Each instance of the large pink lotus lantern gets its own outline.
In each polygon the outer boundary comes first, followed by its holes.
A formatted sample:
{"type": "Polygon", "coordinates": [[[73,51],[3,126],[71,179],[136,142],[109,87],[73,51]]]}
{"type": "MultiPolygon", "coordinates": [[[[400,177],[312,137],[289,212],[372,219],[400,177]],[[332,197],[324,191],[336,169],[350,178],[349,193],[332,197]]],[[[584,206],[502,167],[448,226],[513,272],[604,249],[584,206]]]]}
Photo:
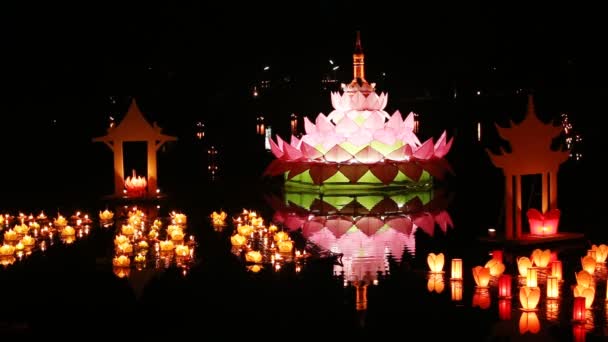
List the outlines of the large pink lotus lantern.
{"type": "Polygon", "coordinates": [[[132,176],[127,177],[125,181],[125,191],[128,197],[142,197],[146,194],[147,186],[147,182],[145,178],[141,176],[137,176],[135,170],[133,170],[132,176]]]}
{"type": "Polygon", "coordinates": [[[374,89],[375,84],[370,84],[364,79],[363,58],[358,39],[357,44],[358,49],[354,56],[355,72],[354,80],[348,85],[343,85],[344,93],[331,93],[332,104],[334,109],[327,117],[321,112],[313,122],[304,117],[305,133],[300,139],[293,135],[288,143],[277,135],[276,141],[270,140],[271,151],[277,159],[270,164],[266,171],[267,176],[285,174],[287,179],[315,185],[333,183],[384,183],[402,182],[406,183],[428,181],[433,177],[442,178],[450,168],[444,158],[451,148],[453,139],[448,139],[445,130],[436,142],[432,137],[422,143],[414,133],[415,121],[413,112],[405,117],[397,110],[391,116],[384,110],[389,96],[385,93],[377,94],[374,89]]]}

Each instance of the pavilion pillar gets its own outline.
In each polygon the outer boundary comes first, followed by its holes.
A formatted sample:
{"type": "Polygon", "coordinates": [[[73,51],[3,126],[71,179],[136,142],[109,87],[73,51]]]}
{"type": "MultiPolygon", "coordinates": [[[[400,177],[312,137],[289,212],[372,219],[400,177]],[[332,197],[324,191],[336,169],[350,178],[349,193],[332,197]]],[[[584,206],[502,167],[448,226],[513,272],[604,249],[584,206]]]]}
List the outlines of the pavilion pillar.
{"type": "Polygon", "coordinates": [[[124,164],[123,157],[124,159],[123,150],[123,140],[117,140],[113,142],[114,162],[114,177],[115,195],[119,197],[123,195],[124,185],[124,164]]]}
{"type": "Polygon", "coordinates": [[[507,173],[505,176],[505,239],[513,239],[513,175],[507,173]]]}
{"type": "Polygon", "coordinates": [[[557,201],[558,192],[557,189],[557,180],[558,178],[557,173],[557,169],[555,169],[549,172],[549,194],[550,198],[549,203],[550,209],[557,209],[558,206],[557,201]]]}
{"type": "Polygon", "coordinates": [[[541,192],[542,194],[542,204],[541,210],[542,208],[542,213],[546,213],[548,211],[549,203],[549,186],[548,182],[549,174],[548,172],[544,172],[541,174],[542,178],[541,192]]]}
{"type": "Polygon", "coordinates": [[[155,196],[157,188],[157,159],[156,161],[157,146],[156,141],[150,139],[147,143],[147,180],[148,196],[155,196]]]}
{"type": "Polygon", "coordinates": [[[521,175],[515,175],[515,196],[516,201],[515,216],[515,224],[516,226],[515,239],[521,239],[522,235],[522,210],[521,187],[521,175]]]}

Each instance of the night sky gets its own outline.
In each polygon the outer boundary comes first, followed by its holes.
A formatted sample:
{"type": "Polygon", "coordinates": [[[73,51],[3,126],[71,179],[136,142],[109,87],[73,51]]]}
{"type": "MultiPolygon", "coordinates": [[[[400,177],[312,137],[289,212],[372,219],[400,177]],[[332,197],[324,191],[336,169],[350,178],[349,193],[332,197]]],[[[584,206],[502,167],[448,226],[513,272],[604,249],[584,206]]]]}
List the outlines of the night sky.
{"type": "MultiPolygon", "coordinates": [[[[491,122],[523,114],[526,93],[535,92],[540,113],[553,120],[562,112],[568,112],[585,138],[586,148],[599,150],[600,131],[594,120],[605,112],[606,86],[606,24],[601,9],[568,3],[536,8],[510,2],[498,7],[435,3],[423,5],[404,2],[321,1],[313,2],[177,2],[173,3],[89,1],[76,4],[19,2],[0,11],[3,64],[1,106],[5,155],[11,159],[51,152],[72,156],[90,148],[90,138],[104,134],[110,114],[120,119],[133,95],[148,117],[159,122],[172,135],[192,134],[196,121],[206,121],[209,135],[224,136],[238,121],[238,127],[252,127],[258,114],[283,117],[286,128],[290,112],[311,116],[331,110],[328,92],[320,90],[320,79],[330,69],[329,58],[342,67],[335,74],[342,83],[350,81],[355,32],[361,30],[369,81],[380,80],[380,75],[386,72],[385,90],[390,91],[389,111],[420,111],[431,126],[451,128],[461,124],[473,127],[476,120],[491,122]],[[289,79],[289,86],[269,93],[263,100],[251,101],[251,88],[264,77],[280,80],[289,79]]],[[[601,153],[587,153],[586,160],[601,162],[601,153]]]]}

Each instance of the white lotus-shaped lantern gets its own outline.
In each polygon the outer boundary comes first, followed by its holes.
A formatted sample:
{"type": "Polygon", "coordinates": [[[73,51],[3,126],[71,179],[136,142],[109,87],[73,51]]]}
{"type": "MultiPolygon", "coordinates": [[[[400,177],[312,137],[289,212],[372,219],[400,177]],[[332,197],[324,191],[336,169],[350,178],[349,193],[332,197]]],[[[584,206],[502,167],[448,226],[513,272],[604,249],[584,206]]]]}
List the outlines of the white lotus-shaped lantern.
{"type": "Polygon", "coordinates": [[[15,247],[11,245],[6,244],[2,244],[4,245],[0,246],[0,256],[12,256],[15,252],[15,247]]]}
{"type": "Polygon", "coordinates": [[[104,222],[109,222],[113,219],[114,215],[114,213],[106,209],[102,213],[100,210],[99,215],[100,221],[106,223],[104,222]]]}
{"type": "Polygon", "coordinates": [[[14,230],[10,229],[4,233],[4,240],[6,241],[10,241],[10,242],[18,240],[18,235],[14,230]]]}
{"type": "Polygon", "coordinates": [[[126,178],[124,183],[127,196],[137,197],[141,197],[145,195],[147,184],[146,178],[141,176],[137,176],[135,170],[133,170],[132,175],[126,178]]]}
{"type": "Polygon", "coordinates": [[[14,226],[13,230],[19,235],[23,235],[27,234],[30,228],[29,226],[22,223],[23,224],[18,224],[14,226]]]}
{"type": "Polygon", "coordinates": [[[54,225],[59,228],[65,227],[67,225],[67,221],[66,218],[61,215],[57,215],[59,216],[54,220],[54,225]]]}

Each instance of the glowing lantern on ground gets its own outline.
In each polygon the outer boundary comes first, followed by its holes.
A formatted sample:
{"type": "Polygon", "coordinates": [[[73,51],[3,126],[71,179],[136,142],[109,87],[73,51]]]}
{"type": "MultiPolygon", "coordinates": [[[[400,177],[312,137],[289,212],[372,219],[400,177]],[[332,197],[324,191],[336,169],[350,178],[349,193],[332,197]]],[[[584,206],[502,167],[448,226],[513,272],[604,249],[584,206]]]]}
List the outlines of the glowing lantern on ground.
{"type": "Polygon", "coordinates": [[[553,276],[549,276],[548,275],[546,284],[547,290],[547,298],[552,298],[554,299],[559,297],[559,283],[557,278],[553,276]]]}
{"type": "Polygon", "coordinates": [[[530,288],[537,287],[538,280],[537,279],[537,269],[532,267],[531,267],[527,269],[529,270],[528,271],[526,279],[526,283],[527,287],[532,287],[530,288]]]}
{"type": "Polygon", "coordinates": [[[532,334],[537,334],[540,330],[540,322],[536,313],[534,312],[522,312],[519,322],[519,328],[520,334],[524,334],[528,332],[532,334]]]}
{"type": "Polygon", "coordinates": [[[498,288],[499,298],[511,298],[511,293],[512,277],[507,274],[503,274],[499,277],[498,282],[498,288]]]}
{"type": "Polygon", "coordinates": [[[35,244],[36,241],[35,240],[32,236],[28,235],[26,235],[22,238],[21,243],[27,248],[32,248],[35,244]]]}
{"type": "Polygon", "coordinates": [[[4,257],[7,256],[12,256],[15,252],[15,247],[11,245],[6,244],[2,244],[4,245],[0,246],[0,256],[4,257]]]}
{"type": "Polygon", "coordinates": [[[488,268],[490,271],[490,275],[493,277],[498,277],[504,272],[505,268],[504,264],[503,263],[496,259],[491,259],[485,264],[485,268],[488,268]]]}
{"type": "Polygon", "coordinates": [[[573,291],[574,297],[584,297],[585,299],[585,308],[590,309],[593,303],[595,294],[595,289],[592,287],[584,287],[580,285],[578,285],[573,288],[573,291]]]}
{"type": "Polygon", "coordinates": [[[452,280],[451,283],[451,295],[452,301],[460,301],[462,300],[463,290],[463,285],[462,280],[452,280]]]}
{"type": "Polygon", "coordinates": [[[491,299],[490,294],[488,288],[483,288],[479,287],[475,289],[475,290],[472,301],[472,306],[474,307],[478,307],[482,309],[488,309],[491,305],[491,299]]]}
{"type": "Polygon", "coordinates": [[[185,236],[184,232],[180,229],[178,230],[173,230],[170,235],[172,241],[175,242],[180,242],[184,240],[184,236],[185,236]]]}
{"type": "Polygon", "coordinates": [[[62,215],[58,215],[57,219],[54,220],[54,226],[59,227],[57,228],[65,227],[67,224],[67,220],[62,215]]]}
{"type": "Polygon", "coordinates": [[[137,176],[135,170],[132,171],[132,176],[127,177],[124,183],[126,194],[131,197],[140,197],[144,196],[147,190],[147,182],[145,178],[141,176],[137,176]]]}
{"type": "Polygon", "coordinates": [[[15,232],[11,229],[10,229],[4,233],[4,240],[8,242],[9,241],[14,241],[18,240],[18,236],[16,232],[15,232]]]}
{"type": "Polygon", "coordinates": [[[521,277],[527,277],[528,272],[528,268],[532,267],[532,263],[530,259],[526,257],[522,257],[517,259],[518,270],[521,277]]]}
{"type": "Polygon", "coordinates": [[[581,272],[576,273],[576,280],[578,285],[585,287],[589,287],[593,286],[593,279],[592,275],[588,272],[584,270],[579,271],[581,272]]]}
{"type": "Polygon", "coordinates": [[[590,256],[586,256],[582,258],[581,257],[581,262],[583,270],[587,271],[589,274],[593,275],[595,271],[596,263],[595,258],[590,256]]]}
{"type": "Polygon", "coordinates": [[[499,302],[499,318],[502,320],[509,320],[511,319],[512,305],[511,300],[509,299],[500,299],[499,302]]]}
{"type": "Polygon", "coordinates": [[[160,241],[159,245],[161,253],[162,252],[167,253],[171,253],[173,252],[175,247],[172,241],[170,240],[166,240],[164,241],[160,241]]]}
{"type": "Polygon", "coordinates": [[[540,292],[540,288],[536,287],[531,287],[525,286],[520,288],[519,298],[523,310],[528,311],[536,310],[538,304],[540,299],[541,294],[540,292]]]}
{"type": "Polygon", "coordinates": [[[574,297],[573,306],[573,321],[577,322],[581,322],[585,321],[586,313],[586,298],[584,297],[574,297]]]}
{"type": "Polygon", "coordinates": [[[480,266],[477,266],[473,268],[473,274],[476,285],[481,288],[484,288],[488,286],[490,279],[490,270],[484,267],[480,266]]]}
{"type": "Polygon", "coordinates": [[[560,281],[562,280],[562,262],[558,260],[551,262],[551,275],[555,277],[560,281]]]}
{"type": "Polygon", "coordinates": [[[442,293],[444,289],[445,285],[444,281],[443,274],[439,273],[431,273],[428,278],[427,284],[427,288],[429,292],[431,292],[442,293]]]}
{"type": "Polygon", "coordinates": [[[122,225],[121,229],[121,233],[126,236],[131,236],[134,234],[135,230],[132,225],[122,225]]]}
{"type": "Polygon", "coordinates": [[[429,253],[427,257],[427,262],[431,272],[434,273],[441,273],[443,269],[444,263],[444,254],[442,253],[437,254],[437,255],[433,253],[429,253]]]}
{"type": "Polygon", "coordinates": [[[454,258],[451,262],[451,278],[455,280],[463,279],[462,278],[462,259],[458,258],[454,258]]]}
{"type": "Polygon", "coordinates": [[[549,263],[551,260],[551,251],[548,249],[544,250],[544,251],[540,249],[535,249],[532,253],[531,259],[535,266],[543,268],[547,267],[549,263]]]}
{"type": "Polygon", "coordinates": [[[547,212],[543,214],[536,209],[532,208],[527,211],[527,215],[530,228],[530,233],[534,235],[554,235],[557,233],[560,216],[560,212],[559,209],[552,209],[547,212]]]}

